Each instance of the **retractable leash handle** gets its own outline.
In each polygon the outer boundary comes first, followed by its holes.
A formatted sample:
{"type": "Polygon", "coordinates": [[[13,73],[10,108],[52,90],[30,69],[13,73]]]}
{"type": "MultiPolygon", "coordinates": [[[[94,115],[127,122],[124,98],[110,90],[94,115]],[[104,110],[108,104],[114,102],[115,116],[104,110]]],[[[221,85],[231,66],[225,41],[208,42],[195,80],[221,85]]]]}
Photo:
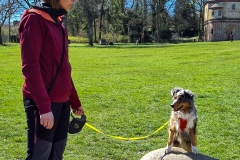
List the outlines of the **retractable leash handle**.
{"type": "Polygon", "coordinates": [[[69,127],[69,133],[71,134],[75,134],[81,131],[86,122],[86,115],[83,114],[81,117],[82,118],[77,118],[73,116],[73,112],[75,111],[71,111],[71,115],[72,119],[70,122],[69,127]]]}

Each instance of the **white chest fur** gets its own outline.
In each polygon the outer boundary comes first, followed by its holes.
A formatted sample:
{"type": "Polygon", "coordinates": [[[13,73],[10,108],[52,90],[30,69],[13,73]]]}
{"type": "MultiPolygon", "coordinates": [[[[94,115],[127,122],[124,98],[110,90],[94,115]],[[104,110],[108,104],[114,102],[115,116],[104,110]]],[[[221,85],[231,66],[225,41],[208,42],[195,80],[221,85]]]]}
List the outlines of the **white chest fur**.
{"type": "Polygon", "coordinates": [[[181,124],[180,119],[182,119],[186,121],[187,121],[186,127],[184,127],[184,131],[188,131],[189,129],[194,127],[194,120],[198,119],[197,118],[195,114],[191,112],[189,113],[185,113],[185,114],[179,111],[177,112],[172,111],[171,118],[172,120],[173,118],[173,124],[178,132],[179,130],[180,132],[180,128],[181,124]]]}

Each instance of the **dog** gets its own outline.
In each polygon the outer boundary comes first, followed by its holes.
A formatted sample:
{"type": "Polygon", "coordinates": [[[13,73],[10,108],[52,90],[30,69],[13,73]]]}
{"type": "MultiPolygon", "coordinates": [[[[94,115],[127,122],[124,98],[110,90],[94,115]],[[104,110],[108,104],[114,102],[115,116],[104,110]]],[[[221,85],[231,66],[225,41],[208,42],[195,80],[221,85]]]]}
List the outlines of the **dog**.
{"type": "Polygon", "coordinates": [[[194,154],[198,154],[198,151],[196,146],[197,141],[196,137],[197,131],[197,109],[195,105],[194,104],[194,94],[189,90],[185,90],[181,88],[177,87],[176,87],[171,90],[171,94],[173,102],[172,102],[170,106],[171,106],[172,110],[169,123],[169,127],[168,132],[169,134],[167,146],[165,150],[165,154],[170,153],[173,146],[182,148],[188,152],[193,152],[194,154]]]}

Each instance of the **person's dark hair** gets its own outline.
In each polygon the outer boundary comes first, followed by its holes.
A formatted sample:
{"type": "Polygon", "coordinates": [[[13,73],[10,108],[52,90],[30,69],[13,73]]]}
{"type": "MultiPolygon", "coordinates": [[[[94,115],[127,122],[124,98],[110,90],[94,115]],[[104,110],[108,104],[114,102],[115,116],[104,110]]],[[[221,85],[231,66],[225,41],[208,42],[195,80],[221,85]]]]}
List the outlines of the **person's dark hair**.
{"type": "Polygon", "coordinates": [[[59,7],[59,0],[43,0],[43,2],[49,5],[53,8],[58,9],[59,7]]]}

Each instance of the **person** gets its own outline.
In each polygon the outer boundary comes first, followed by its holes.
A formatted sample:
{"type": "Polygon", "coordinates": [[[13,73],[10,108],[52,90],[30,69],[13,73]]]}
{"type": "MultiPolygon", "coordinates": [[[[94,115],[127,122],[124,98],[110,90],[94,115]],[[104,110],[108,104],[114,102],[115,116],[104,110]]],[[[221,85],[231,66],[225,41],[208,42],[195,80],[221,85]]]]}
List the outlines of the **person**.
{"type": "Polygon", "coordinates": [[[231,42],[233,42],[233,34],[231,32],[230,37],[231,42]]]}
{"type": "Polygon", "coordinates": [[[68,12],[72,6],[75,0],[43,0],[43,3],[26,10],[23,14],[18,28],[20,40],[22,67],[22,71],[24,82],[22,89],[23,95],[23,101],[26,115],[27,129],[27,155],[26,160],[39,160],[56,159],[61,160],[66,146],[71,108],[75,115],[81,116],[85,113],[71,77],[71,68],[68,57],[68,39],[67,32],[62,23],[62,16],[68,12]],[[56,75],[55,81],[53,80],[56,75]]]}

